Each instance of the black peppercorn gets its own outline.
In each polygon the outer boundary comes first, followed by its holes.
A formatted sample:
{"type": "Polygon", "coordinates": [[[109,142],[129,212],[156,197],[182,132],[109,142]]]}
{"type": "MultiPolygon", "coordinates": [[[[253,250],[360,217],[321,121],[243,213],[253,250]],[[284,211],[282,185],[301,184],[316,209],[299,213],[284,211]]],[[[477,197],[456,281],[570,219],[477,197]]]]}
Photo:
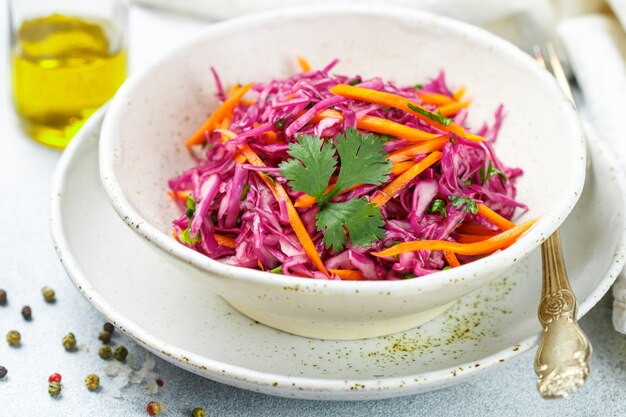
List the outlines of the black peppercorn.
{"type": "Polygon", "coordinates": [[[0,290],[0,305],[4,305],[3,306],[7,304],[7,294],[5,290],[1,289],[0,290]]]}
{"type": "Polygon", "coordinates": [[[8,372],[6,368],[2,366],[0,366],[0,379],[2,379],[6,376],[8,372]]]}
{"type": "Polygon", "coordinates": [[[28,321],[31,320],[32,316],[32,311],[30,307],[28,306],[24,306],[21,311],[21,313],[24,319],[28,321]]]}
{"type": "Polygon", "coordinates": [[[111,339],[111,333],[107,331],[104,331],[99,334],[98,339],[102,341],[103,344],[109,344],[109,343],[111,339]]]}
{"type": "Polygon", "coordinates": [[[106,322],[103,326],[103,330],[111,334],[111,336],[114,332],[115,327],[109,322],[106,322]]]}

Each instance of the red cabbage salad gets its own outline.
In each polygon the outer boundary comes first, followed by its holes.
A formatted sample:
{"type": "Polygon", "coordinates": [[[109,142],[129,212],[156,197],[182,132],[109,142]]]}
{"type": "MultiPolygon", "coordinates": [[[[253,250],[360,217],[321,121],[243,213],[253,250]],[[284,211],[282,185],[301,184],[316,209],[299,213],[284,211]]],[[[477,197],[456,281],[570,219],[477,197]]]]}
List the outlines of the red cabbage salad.
{"type": "Polygon", "coordinates": [[[379,78],[332,74],[337,60],[316,71],[300,57],[301,72],[286,79],[224,87],[216,71],[212,69],[220,105],[186,142],[196,165],[169,181],[170,196],[183,212],[173,223],[173,237],[185,246],[226,264],[305,278],[344,280],[397,280],[418,277],[474,261],[510,246],[534,224],[534,219],[518,225],[510,221],[517,209],[527,210],[526,206],[516,200],[515,182],[523,170],[506,166],[497,156],[493,146],[503,121],[503,105],[496,109],[493,122],[473,131],[466,124],[470,102],[465,96],[465,88],[450,89],[443,73],[423,84],[403,85],[379,78]]]}

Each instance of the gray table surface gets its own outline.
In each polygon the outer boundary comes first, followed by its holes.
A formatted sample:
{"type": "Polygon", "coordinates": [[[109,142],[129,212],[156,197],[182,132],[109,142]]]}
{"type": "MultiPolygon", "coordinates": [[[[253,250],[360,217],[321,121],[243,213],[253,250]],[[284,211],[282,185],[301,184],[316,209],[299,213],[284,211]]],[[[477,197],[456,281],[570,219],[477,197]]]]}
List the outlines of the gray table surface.
{"type": "MultiPolygon", "coordinates": [[[[5,0],[0,0],[0,125],[0,192],[0,286],[9,292],[9,305],[0,309],[0,364],[8,368],[9,376],[0,382],[0,417],[73,416],[146,416],[145,405],[154,398],[169,407],[163,415],[186,416],[196,405],[206,408],[209,416],[250,415],[345,416],[349,415],[438,416],[626,416],[626,336],[616,333],[611,326],[611,296],[606,296],[580,323],[593,342],[592,375],[583,390],[568,400],[547,402],[539,398],[534,387],[533,352],[528,352],[464,384],[438,391],[410,397],[368,402],[318,402],[278,398],[244,391],[198,377],[156,358],[156,369],[166,384],[156,396],[145,395],[142,386],[134,385],[123,390],[123,399],[112,398],[105,387],[112,382],[102,372],[103,365],[96,353],[99,343],[96,336],[104,320],[78,293],[67,278],[52,248],[47,227],[47,200],[50,181],[59,153],[41,146],[28,139],[20,132],[10,106],[8,78],[5,0]],[[47,393],[47,376],[54,371],[63,374],[64,388],[60,399],[52,399],[47,393]],[[83,378],[91,372],[100,373],[105,388],[100,392],[90,394],[83,386],[83,378]],[[81,349],[70,354],[63,351],[59,341],[69,330],[76,334],[81,349]],[[3,339],[7,331],[14,328],[21,330],[24,344],[18,349],[9,348],[3,339]],[[57,291],[57,304],[47,304],[41,299],[40,288],[46,284],[57,291]],[[25,322],[20,315],[20,308],[27,303],[33,308],[33,321],[25,322]]],[[[145,65],[181,39],[198,31],[205,24],[136,8],[131,17],[131,61],[134,68],[145,65]],[[159,42],[147,42],[159,36],[159,42]]],[[[139,358],[144,350],[117,333],[115,342],[125,344],[139,358]]]]}

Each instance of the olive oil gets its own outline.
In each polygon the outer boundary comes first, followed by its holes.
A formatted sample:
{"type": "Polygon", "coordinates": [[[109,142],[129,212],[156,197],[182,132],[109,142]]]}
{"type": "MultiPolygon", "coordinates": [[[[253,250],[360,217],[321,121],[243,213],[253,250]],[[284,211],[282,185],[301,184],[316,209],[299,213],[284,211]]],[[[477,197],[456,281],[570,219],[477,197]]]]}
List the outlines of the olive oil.
{"type": "Polygon", "coordinates": [[[83,18],[54,14],[24,21],[16,32],[12,52],[12,88],[15,108],[25,131],[36,140],[56,148],[63,148],[84,122],[95,110],[112,97],[125,78],[127,57],[122,37],[108,21],[92,21],[83,18]]]}

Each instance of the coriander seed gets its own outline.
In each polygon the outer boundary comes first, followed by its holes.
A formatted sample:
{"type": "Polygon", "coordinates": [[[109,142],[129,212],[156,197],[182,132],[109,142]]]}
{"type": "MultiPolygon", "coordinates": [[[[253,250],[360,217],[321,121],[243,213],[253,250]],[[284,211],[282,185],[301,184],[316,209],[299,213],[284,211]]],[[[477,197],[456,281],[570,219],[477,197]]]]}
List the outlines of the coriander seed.
{"type": "Polygon", "coordinates": [[[99,333],[98,339],[102,341],[103,344],[106,344],[110,343],[111,337],[111,333],[107,331],[103,331],[99,333]]]}
{"type": "Polygon", "coordinates": [[[30,307],[28,306],[24,306],[21,311],[22,317],[23,315],[24,320],[29,321],[32,319],[32,311],[30,307]]]}
{"type": "Polygon", "coordinates": [[[73,333],[69,332],[62,340],[62,343],[65,349],[65,350],[69,352],[74,350],[76,346],[76,339],[73,333]]]}
{"type": "Polygon", "coordinates": [[[55,301],[55,292],[52,288],[48,287],[43,287],[41,291],[45,301],[49,303],[51,303],[55,301]]]}
{"type": "Polygon", "coordinates": [[[111,336],[114,332],[115,327],[110,322],[106,322],[103,326],[103,330],[111,334],[111,336]]]}
{"type": "Polygon", "coordinates": [[[113,354],[111,347],[109,345],[105,345],[100,347],[98,353],[101,358],[107,360],[111,358],[113,354]]]}
{"type": "Polygon", "coordinates": [[[90,374],[86,377],[85,382],[85,386],[86,386],[88,390],[93,391],[97,390],[99,388],[100,380],[98,375],[94,374],[90,374]]]}
{"type": "Polygon", "coordinates": [[[59,395],[60,395],[62,388],[60,383],[56,382],[50,382],[48,386],[48,391],[51,396],[55,397],[59,395]]]}
{"type": "Polygon", "coordinates": [[[193,409],[192,413],[192,417],[206,417],[206,413],[205,409],[200,407],[197,407],[193,409]]]}
{"type": "Polygon", "coordinates": [[[16,347],[20,345],[21,339],[21,335],[17,330],[12,330],[7,333],[6,338],[6,339],[10,346],[16,347]]]}
{"type": "Polygon", "coordinates": [[[5,378],[8,372],[6,368],[4,366],[0,366],[0,379],[1,379],[5,378]]]}
{"type": "Polygon", "coordinates": [[[128,350],[123,346],[120,346],[115,349],[114,354],[115,359],[123,363],[126,359],[128,354],[128,350]]]}
{"type": "Polygon", "coordinates": [[[0,305],[4,306],[5,305],[7,304],[7,294],[5,290],[4,289],[0,289],[0,305]]]}
{"type": "Polygon", "coordinates": [[[154,416],[158,414],[162,411],[160,402],[152,401],[147,404],[146,410],[149,415],[154,416]]]}

